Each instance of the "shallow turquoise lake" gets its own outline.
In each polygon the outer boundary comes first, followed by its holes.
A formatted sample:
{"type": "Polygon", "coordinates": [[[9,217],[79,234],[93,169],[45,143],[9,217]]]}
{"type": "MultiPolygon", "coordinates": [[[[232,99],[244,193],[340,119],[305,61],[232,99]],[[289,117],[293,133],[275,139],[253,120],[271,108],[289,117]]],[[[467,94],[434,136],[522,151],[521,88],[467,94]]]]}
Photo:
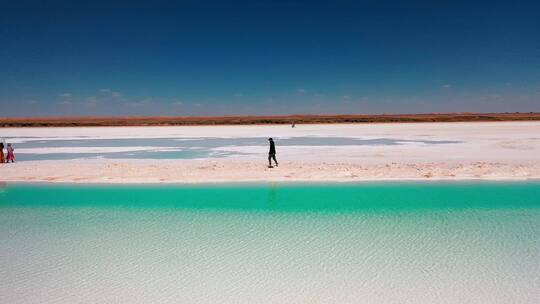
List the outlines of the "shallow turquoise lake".
{"type": "Polygon", "coordinates": [[[473,183],[268,184],[141,186],[18,184],[2,185],[0,191],[0,303],[336,303],[538,303],[540,264],[540,182],[480,182],[473,183]]]}

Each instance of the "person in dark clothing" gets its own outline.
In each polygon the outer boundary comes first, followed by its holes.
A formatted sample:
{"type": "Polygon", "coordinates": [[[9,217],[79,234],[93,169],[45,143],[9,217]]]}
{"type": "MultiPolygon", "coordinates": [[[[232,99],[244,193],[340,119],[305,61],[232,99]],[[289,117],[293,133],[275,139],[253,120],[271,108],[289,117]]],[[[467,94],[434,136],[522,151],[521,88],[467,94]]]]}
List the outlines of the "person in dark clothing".
{"type": "Polygon", "coordinates": [[[5,158],[3,150],[4,150],[4,143],[2,142],[0,142],[0,163],[4,163],[5,162],[5,158]]]}
{"type": "Polygon", "coordinates": [[[269,168],[272,168],[272,165],[271,160],[273,159],[277,168],[278,164],[278,163],[276,159],[276,153],[275,144],[272,138],[267,139],[269,140],[270,146],[268,158],[269,164],[269,168]]]}

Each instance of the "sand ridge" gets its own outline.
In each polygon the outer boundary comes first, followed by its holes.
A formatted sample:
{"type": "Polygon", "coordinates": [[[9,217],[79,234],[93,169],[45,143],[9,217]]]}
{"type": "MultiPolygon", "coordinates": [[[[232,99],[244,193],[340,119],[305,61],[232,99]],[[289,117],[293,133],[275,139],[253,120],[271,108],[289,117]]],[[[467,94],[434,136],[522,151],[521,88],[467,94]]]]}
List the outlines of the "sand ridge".
{"type": "Polygon", "coordinates": [[[281,162],[279,167],[268,169],[263,161],[205,160],[159,160],[155,161],[111,160],[72,160],[68,161],[47,161],[18,163],[6,165],[0,180],[23,182],[63,182],[86,183],[212,183],[235,182],[276,182],[285,181],[308,182],[347,182],[389,180],[467,180],[472,179],[493,180],[540,179],[540,162],[517,164],[490,162],[446,163],[448,162],[410,163],[366,164],[322,162],[281,162]]]}

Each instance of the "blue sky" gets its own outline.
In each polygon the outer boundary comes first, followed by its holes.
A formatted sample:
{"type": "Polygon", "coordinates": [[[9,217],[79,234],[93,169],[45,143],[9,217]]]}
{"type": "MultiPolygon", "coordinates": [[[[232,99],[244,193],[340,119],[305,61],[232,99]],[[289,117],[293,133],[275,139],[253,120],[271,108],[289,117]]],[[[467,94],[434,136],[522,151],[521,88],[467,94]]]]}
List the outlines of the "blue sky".
{"type": "Polygon", "coordinates": [[[2,1],[0,12],[0,116],[117,115],[190,115],[360,113],[492,112],[540,111],[540,1],[534,1],[258,1],[88,1],[23,1],[2,1]]]}

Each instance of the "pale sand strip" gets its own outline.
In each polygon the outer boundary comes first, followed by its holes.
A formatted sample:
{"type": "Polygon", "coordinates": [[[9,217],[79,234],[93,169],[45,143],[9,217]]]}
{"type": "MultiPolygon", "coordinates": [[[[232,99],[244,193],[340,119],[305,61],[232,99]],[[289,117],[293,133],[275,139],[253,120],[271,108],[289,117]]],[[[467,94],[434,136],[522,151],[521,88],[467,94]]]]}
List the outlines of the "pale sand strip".
{"type": "Polygon", "coordinates": [[[536,179],[540,178],[540,163],[507,164],[494,162],[439,163],[413,163],[363,164],[324,162],[292,162],[288,161],[281,163],[279,168],[266,169],[264,162],[225,160],[214,160],[170,161],[95,160],[75,161],[51,161],[29,162],[6,165],[2,172],[1,180],[8,181],[41,182],[109,183],[178,183],[283,181],[322,182],[344,182],[390,180],[465,180],[472,179],[491,180],[536,179]]]}
{"type": "Polygon", "coordinates": [[[278,159],[281,163],[279,168],[266,168],[266,143],[262,142],[260,146],[237,147],[233,146],[220,147],[215,150],[241,152],[246,155],[224,158],[215,158],[192,160],[131,160],[93,159],[62,161],[31,161],[0,165],[0,181],[111,183],[185,183],[270,181],[347,182],[378,180],[457,180],[478,179],[487,180],[540,179],[540,122],[503,122],[499,123],[445,123],[342,125],[315,125],[299,126],[294,129],[287,126],[147,127],[119,128],[76,128],[2,129],[2,136],[87,136],[117,138],[126,138],[133,134],[142,138],[163,137],[213,137],[259,137],[272,136],[278,138],[308,136],[372,138],[388,138],[407,140],[449,141],[453,143],[437,144],[406,143],[401,145],[335,146],[278,146],[278,159]]]}

